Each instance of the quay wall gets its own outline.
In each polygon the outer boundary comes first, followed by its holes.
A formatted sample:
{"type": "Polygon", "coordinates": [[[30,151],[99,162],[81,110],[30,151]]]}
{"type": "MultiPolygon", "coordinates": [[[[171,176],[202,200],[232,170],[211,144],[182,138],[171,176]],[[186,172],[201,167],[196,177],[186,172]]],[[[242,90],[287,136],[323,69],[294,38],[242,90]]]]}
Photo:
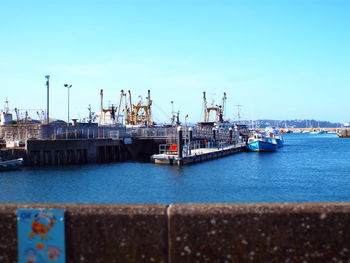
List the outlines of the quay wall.
{"type": "Polygon", "coordinates": [[[26,140],[26,153],[25,164],[33,166],[76,164],[97,163],[112,162],[119,162],[128,160],[143,161],[149,161],[151,155],[158,152],[159,144],[161,142],[151,139],[134,139],[130,138],[126,144],[123,139],[73,139],[51,140],[26,140]]]}
{"type": "Polygon", "coordinates": [[[335,203],[288,203],[232,204],[226,203],[198,204],[173,204],[169,205],[155,204],[66,204],[0,203],[0,262],[5,263],[17,262],[17,225],[16,210],[22,208],[56,208],[65,210],[66,257],[68,263],[79,262],[156,262],[173,263],[192,262],[315,262],[350,262],[350,202],[337,202],[335,203]]]}
{"type": "Polygon", "coordinates": [[[77,164],[81,164],[110,161],[117,161],[127,159],[127,154],[120,140],[104,139],[64,139],[60,140],[26,140],[26,154],[27,152],[26,164],[35,166],[50,165],[77,164]]]}

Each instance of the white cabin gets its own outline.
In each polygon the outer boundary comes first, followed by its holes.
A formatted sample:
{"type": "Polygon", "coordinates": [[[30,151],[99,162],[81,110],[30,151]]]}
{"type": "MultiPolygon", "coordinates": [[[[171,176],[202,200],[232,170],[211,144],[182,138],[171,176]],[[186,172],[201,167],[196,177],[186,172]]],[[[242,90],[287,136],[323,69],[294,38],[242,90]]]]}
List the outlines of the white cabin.
{"type": "Polygon", "coordinates": [[[0,125],[4,125],[8,124],[13,120],[12,118],[12,114],[4,112],[0,112],[0,125]]]}

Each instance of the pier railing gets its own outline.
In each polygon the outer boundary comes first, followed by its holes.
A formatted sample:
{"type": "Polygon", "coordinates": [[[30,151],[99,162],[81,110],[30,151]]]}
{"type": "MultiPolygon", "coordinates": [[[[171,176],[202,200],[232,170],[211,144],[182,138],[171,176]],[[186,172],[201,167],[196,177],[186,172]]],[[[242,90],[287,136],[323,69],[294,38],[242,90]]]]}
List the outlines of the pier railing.
{"type": "Polygon", "coordinates": [[[102,139],[109,138],[116,139],[123,138],[128,136],[125,127],[109,127],[87,126],[69,126],[47,125],[9,125],[0,127],[0,138],[7,140],[13,140],[24,141],[28,139],[43,139],[47,140],[66,139],[102,139]]]}
{"type": "MultiPolygon", "coordinates": [[[[130,128],[125,127],[95,126],[70,126],[48,125],[9,125],[0,127],[0,138],[7,140],[13,140],[24,141],[28,139],[49,139],[53,140],[62,139],[120,139],[128,137],[145,139],[150,138],[159,138],[168,140],[170,142],[176,141],[177,131],[176,127],[134,127],[130,128]]],[[[219,141],[223,140],[228,141],[230,137],[230,131],[227,129],[216,129],[200,127],[191,127],[192,131],[192,138],[198,140],[212,140],[215,135],[215,140],[219,141]]],[[[182,126],[183,138],[190,138],[190,127],[182,126]]],[[[238,131],[233,131],[232,138],[238,138],[238,131]]]]}
{"type": "Polygon", "coordinates": [[[137,128],[126,128],[126,135],[129,137],[148,138],[165,138],[163,139],[169,138],[176,137],[176,128],[172,127],[139,127],[137,128]]]}
{"type": "MultiPolygon", "coordinates": [[[[190,156],[192,151],[196,150],[217,149],[223,149],[227,147],[241,147],[245,146],[245,142],[244,142],[237,140],[228,141],[224,139],[215,141],[211,140],[205,141],[207,140],[197,140],[189,141],[186,139],[184,139],[183,146],[183,156],[190,156]]],[[[165,144],[160,144],[159,147],[159,154],[173,155],[177,155],[178,153],[178,145],[175,143],[167,143],[165,144]]]]}

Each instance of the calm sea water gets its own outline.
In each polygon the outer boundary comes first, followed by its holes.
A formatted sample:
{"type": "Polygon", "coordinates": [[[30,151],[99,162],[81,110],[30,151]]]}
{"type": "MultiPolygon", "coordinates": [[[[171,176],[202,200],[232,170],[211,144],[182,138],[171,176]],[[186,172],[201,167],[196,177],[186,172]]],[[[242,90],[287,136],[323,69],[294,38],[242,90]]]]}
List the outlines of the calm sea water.
{"type": "Polygon", "coordinates": [[[24,168],[18,171],[0,173],[0,202],[70,202],[93,203],[169,203],[192,202],[262,202],[323,201],[350,201],[350,139],[341,139],[333,134],[318,135],[304,134],[286,134],[285,139],[286,145],[277,152],[273,153],[242,153],[211,161],[182,167],[172,166],[159,166],[149,163],[121,163],[97,165],[40,168],[34,169],[24,168]]]}

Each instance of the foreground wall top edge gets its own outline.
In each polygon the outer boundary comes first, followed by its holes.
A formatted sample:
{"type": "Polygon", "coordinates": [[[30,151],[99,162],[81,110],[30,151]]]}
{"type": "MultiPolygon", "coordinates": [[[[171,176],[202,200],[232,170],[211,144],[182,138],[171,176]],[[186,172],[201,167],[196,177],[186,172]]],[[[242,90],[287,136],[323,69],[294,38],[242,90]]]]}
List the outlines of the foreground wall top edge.
{"type": "Polygon", "coordinates": [[[124,204],[115,203],[117,204],[101,203],[32,203],[0,202],[0,211],[3,210],[23,208],[44,209],[51,208],[79,210],[80,209],[87,210],[91,209],[100,210],[98,209],[107,210],[128,210],[130,209],[136,211],[157,211],[161,212],[170,207],[169,210],[176,213],[176,211],[181,211],[181,213],[190,213],[195,210],[199,212],[203,210],[213,212],[218,209],[222,212],[228,210],[231,212],[275,212],[288,211],[293,212],[302,211],[306,212],[308,211],[312,212],[313,211],[326,210],[350,212],[350,202],[307,202],[275,203],[182,203],[166,205],[164,204],[124,204]]]}
{"type": "Polygon", "coordinates": [[[237,214],[262,213],[270,213],[274,214],[287,213],[324,213],[329,212],[350,213],[350,202],[307,202],[299,203],[295,202],[293,203],[196,203],[176,204],[172,204],[169,210],[171,215],[180,214],[184,215],[187,214],[228,214],[233,213],[237,214]]]}
{"type": "Polygon", "coordinates": [[[119,214],[123,213],[132,214],[138,214],[161,215],[166,213],[167,205],[157,204],[97,204],[64,203],[0,203],[0,213],[4,213],[13,212],[18,209],[63,209],[69,211],[70,213],[99,214],[119,214]]]}

